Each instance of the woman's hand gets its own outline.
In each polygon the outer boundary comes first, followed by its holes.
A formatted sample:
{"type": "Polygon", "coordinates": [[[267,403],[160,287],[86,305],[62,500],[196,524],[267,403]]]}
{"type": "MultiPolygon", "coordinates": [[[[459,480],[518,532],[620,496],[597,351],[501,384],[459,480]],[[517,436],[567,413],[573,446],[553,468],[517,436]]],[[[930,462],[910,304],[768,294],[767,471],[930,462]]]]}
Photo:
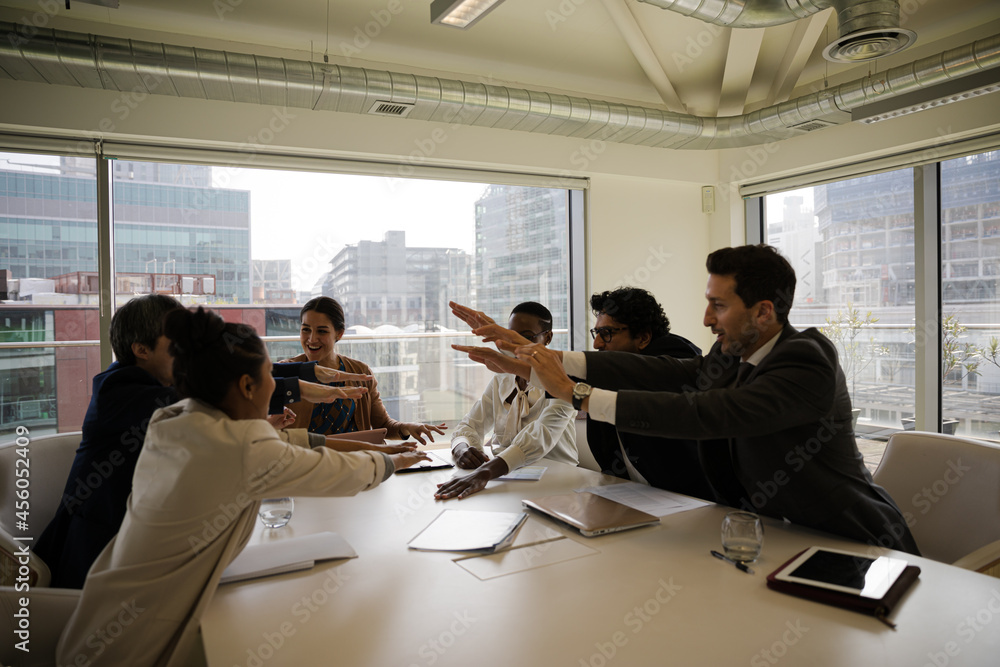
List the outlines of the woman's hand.
{"type": "Polygon", "coordinates": [[[299,380],[299,386],[301,398],[313,403],[329,403],[339,399],[355,399],[360,397],[368,391],[367,387],[357,386],[352,386],[336,387],[299,380]]]}
{"type": "Polygon", "coordinates": [[[350,373],[321,366],[317,364],[315,367],[315,373],[319,382],[323,383],[346,382],[365,382],[374,380],[373,375],[350,373]]]}
{"type": "Polygon", "coordinates": [[[452,312],[456,317],[466,323],[473,329],[495,324],[494,320],[481,311],[477,311],[469,307],[457,303],[453,301],[449,301],[452,312]]]}
{"type": "Polygon", "coordinates": [[[484,343],[495,342],[503,341],[515,345],[528,345],[533,342],[517,332],[497,324],[490,324],[473,329],[474,334],[482,337],[484,343]]]}
{"type": "Polygon", "coordinates": [[[484,452],[464,442],[460,442],[452,448],[452,454],[458,467],[465,469],[476,469],[489,461],[484,452]]]}
{"type": "Polygon", "coordinates": [[[424,439],[425,435],[432,442],[434,442],[433,433],[445,434],[446,423],[442,423],[438,425],[431,425],[419,423],[402,423],[398,430],[398,437],[404,440],[411,436],[424,445],[428,443],[424,439]]]}
{"type": "Polygon", "coordinates": [[[381,452],[387,454],[396,454],[416,451],[417,443],[400,443],[398,444],[374,444],[370,446],[372,450],[381,452]]]}
{"type": "Polygon", "coordinates": [[[426,453],[417,451],[392,454],[389,457],[393,463],[396,471],[413,466],[421,461],[430,460],[430,458],[426,453]]]}
{"type": "Polygon", "coordinates": [[[294,412],[287,407],[284,407],[282,414],[268,415],[266,421],[276,430],[280,430],[288,427],[295,421],[296,415],[294,412]]]}

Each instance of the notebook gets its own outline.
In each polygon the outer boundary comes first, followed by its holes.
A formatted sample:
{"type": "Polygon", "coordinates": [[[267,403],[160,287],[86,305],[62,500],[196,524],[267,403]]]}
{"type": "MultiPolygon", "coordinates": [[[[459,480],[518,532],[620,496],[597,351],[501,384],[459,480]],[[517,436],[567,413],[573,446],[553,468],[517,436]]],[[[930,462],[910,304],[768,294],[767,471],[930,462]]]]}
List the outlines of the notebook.
{"type": "Polygon", "coordinates": [[[521,526],[528,516],[522,512],[471,511],[445,509],[435,519],[407,544],[410,549],[429,551],[471,551],[491,553],[505,549],[513,543],[521,526]]]}
{"type": "Polygon", "coordinates": [[[317,561],[357,557],[357,552],[339,535],[329,531],[247,546],[229,565],[223,573],[219,583],[222,584],[298,570],[312,568],[317,561]]]}
{"type": "Polygon", "coordinates": [[[583,535],[589,537],[651,525],[659,525],[660,518],[609,499],[587,492],[579,492],[524,500],[523,505],[574,527],[583,535]]]}

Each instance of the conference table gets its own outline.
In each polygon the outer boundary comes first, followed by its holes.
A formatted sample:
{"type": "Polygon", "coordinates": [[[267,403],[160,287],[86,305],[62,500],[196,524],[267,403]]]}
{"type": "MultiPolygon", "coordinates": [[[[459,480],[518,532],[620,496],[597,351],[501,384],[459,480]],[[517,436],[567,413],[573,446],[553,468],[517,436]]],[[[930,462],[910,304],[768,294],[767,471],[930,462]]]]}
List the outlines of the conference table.
{"type": "Polygon", "coordinates": [[[521,511],[521,499],[622,482],[585,469],[543,460],[545,474],[539,481],[491,481],[486,490],[462,500],[434,501],[435,485],[455,474],[449,470],[398,474],[375,489],[350,498],[298,498],[290,525],[269,531],[257,525],[251,545],[325,531],[338,532],[357,551],[358,558],[320,562],[313,569],[221,585],[201,621],[208,665],[257,667],[329,665],[376,666],[565,665],[575,667],[671,665],[790,665],[984,666],[1000,664],[1000,579],[880,548],[876,553],[900,555],[923,569],[921,575],[890,616],[896,631],[870,616],[773,591],[765,586],[765,575],[808,546],[817,545],[870,553],[870,546],[766,518],[763,550],[751,576],[709,555],[720,548],[720,524],[728,508],[712,504],[663,517],[659,525],[588,538],[555,521],[532,514],[518,540],[539,543],[501,554],[456,560],[468,554],[408,550],[407,543],[444,509],[521,511]],[[469,569],[473,561],[490,567],[469,569]]]}

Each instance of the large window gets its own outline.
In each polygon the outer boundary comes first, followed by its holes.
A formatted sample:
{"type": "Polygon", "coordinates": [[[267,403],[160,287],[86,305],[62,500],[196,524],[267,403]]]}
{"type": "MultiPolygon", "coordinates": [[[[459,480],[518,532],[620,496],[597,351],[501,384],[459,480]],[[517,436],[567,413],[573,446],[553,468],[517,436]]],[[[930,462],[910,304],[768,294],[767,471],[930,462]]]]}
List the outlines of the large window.
{"type": "MultiPolygon", "coordinates": [[[[451,343],[468,342],[467,327],[450,314],[449,299],[471,305],[504,322],[511,308],[521,301],[540,301],[553,311],[558,346],[569,346],[569,190],[529,186],[203,165],[114,160],[111,180],[115,302],[118,306],[139,294],[169,293],[186,304],[213,307],[227,320],[251,324],[265,337],[276,361],[300,354],[298,309],[312,296],[329,295],[344,305],[348,330],[337,351],[370,364],[378,380],[381,397],[391,415],[402,420],[458,421],[487,384],[489,372],[450,349],[451,343]]],[[[7,343],[27,340],[21,331],[32,331],[31,340],[67,340],[61,320],[77,324],[71,339],[90,342],[78,350],[4,347],[0,352],[6,366],[34,370],[5,377],[0,403],[5,405],[0,433],[12,430],[31,412],[47,415],[47,428],[80,429],[92,376],[99,372],[97,305],[99,297],[96,161],[93,157],[11,155],[5,175],[0,223],[0,270],[8,269],[14,286],[1,307],[12,315],[0,336],[7,343]],[[77,386],[64,396],[62,366],[83,353],[88,363],[71,367],[77,386]]]]}
{"type": "Polygon", "coordinates": [[[939,228],[940,277],[934,265],[918,275],[916,235],[923,232],[915,225],[913,168],[818,185],[798,191],[772,194],[765,196],[765,240],[781,249],[796,268],[799,280],[791,319],[794,326],[819,326],[836,344],[862,434],[881,434],[915,426],[917,357],[928,353],[924,346],[941,339],[941,347],[929,356],[940,362],[941,431],[997,439],[1000,426],[1000,323],[996,288],[1000,275],[1000,152],[989,152],[927,166],[924,170],[940,170],[939,210],[924,211],[923,218],[939,228]],[[927,294],[939,294],[940,325],[925,336],[916,331],[916,303],[927,294]]]}

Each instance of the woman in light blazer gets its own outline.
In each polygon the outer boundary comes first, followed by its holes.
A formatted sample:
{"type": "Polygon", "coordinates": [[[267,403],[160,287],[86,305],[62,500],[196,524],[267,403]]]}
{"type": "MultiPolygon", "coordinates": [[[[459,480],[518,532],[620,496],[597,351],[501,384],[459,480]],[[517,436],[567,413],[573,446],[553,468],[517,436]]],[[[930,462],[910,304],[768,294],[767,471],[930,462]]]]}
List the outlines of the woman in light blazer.
{"type": "MultiPolygon", "coordinates": [[[[261,340],[249,326],[224,323],[220,317],[199,307],[196,311],[175,310],[166,317],[165,333],[171,341],[174,383],[183,400],[153,413],[136,467],[127,512],[118,535],[105,548],[88,573],[79,604],[57,646],[58,665],[186,665],[199,628],[199,621],[217,586],[222,572],[244,547],[251,535],[261,498],[300,496],[348,496],[377,486],[395,471],[427,457],[421,453],[337,452],[324,447],[308,449],[306,431],[291,431],[286,443],[264,419],[275,383],[270,374],[271,363],[261,340]]],[[[343,398],[363,396],[365,388],[343,387],[343,398]]]]}

